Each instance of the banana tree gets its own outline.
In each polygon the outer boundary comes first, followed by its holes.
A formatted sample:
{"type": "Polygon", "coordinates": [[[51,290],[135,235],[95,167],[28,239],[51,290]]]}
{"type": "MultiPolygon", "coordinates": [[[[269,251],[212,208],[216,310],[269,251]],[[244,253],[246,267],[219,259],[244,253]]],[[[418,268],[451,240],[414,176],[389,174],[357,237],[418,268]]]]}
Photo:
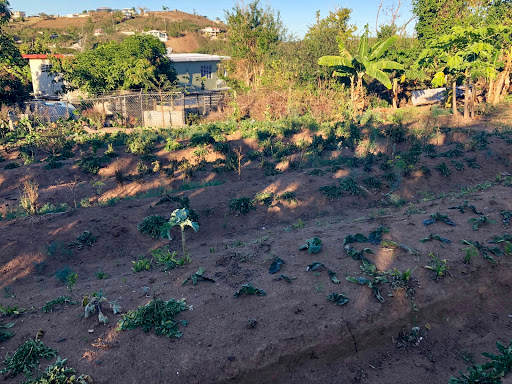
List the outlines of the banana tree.
{"type": "Polygon", "coordinates": [[[318,59],[318,64],[334,68],[333,76],[342,77],[349,77],[351,86],[351,100],[354,107],[363,100],[363,79],[365,75],[374,79],[381,83],[388,89],[392,88],[391,82],[384,70],[400,70],[404,69],[402,64],[389,60],[382,60],[381,58],[392,44],[397,40],[398,36],[393,36],[370,47],[368,35],[369,35],[368,25],[366,25],[365,30],[360,40],[357,54],[353,56],[340,44],[340,56],[323,56],[318,59]]]}
{"type": "Polygon", "coordinates": [[[183,208],[181,209],[177,209],[172,212],[171,217],[168,222],[167,222],[162,226],[161,231],[162,237],[166,238],[170,240],[172,239],[170,231],[172,227],[178,226],[180,227],[182,238],[182,243],[183,257],[187,259],[186,249],[186,245],[185,230],[188,226],[192,228],[196,233],[199,228],[199,224],[197,222],[193,222],[190,218],[188,209],[183,208]]]}

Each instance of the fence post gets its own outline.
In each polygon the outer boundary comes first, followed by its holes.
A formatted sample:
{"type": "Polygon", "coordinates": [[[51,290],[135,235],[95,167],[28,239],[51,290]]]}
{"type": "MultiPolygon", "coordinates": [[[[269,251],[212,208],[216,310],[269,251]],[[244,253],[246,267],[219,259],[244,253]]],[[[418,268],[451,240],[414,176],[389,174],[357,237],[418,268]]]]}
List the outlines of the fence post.
{"type": "Polygon", "coordinates": [[[142,90],[141,88],[139,97],[140,99],[140,106],[141,120],[142,126],[145,126],[144,117],[143,105],[142,98],[142,90]]]}

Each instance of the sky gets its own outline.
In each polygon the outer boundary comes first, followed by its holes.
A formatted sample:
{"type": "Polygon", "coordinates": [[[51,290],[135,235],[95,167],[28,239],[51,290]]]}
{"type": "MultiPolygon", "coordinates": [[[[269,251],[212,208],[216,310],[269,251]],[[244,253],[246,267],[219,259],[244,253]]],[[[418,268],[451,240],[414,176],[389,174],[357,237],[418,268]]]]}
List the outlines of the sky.
{"type": "MultiPolygon", "coordinates": [[[[30,0],[10,0],[11,10],[24,11],[29,15],[40,13],[65,15],[71,13],[80,13],[84,10],[95,9],[99,7],[110,7],[116,9],[144,6],[154,11],[161,10],[163,6],[190,13],[196,13],[207,17],[214,21],[216,17],[225,20],[224,10],[231,10],[236,0],[195,0],[186,2],[173,0],[83,0],[79,2],[56,0],[52,1],[30,0]]],[[[360,32],[367,22],[370,26],[370,31],[374,34],[377,11],[381,0],[262,0],[261,5],[268,5],[275,10],[280,12],[281,18],[289,33],[298,38],[302,38],[310,26],[315,23],[316,11],[320,9],[321,17],[327,16],[329,12],[341,7],[352,9],[350,23],[356,25],[360,32]]],[[[380,25],[390,18],[386,14],[391,7],[396,7],[399,0],[382,0],[383,4],[379,18],[380,25]]],[[[402,24],[411,17],[411,0],[402,0],[403,4],[400,11],[402,24]]],[[[412,22],[407,29],[410,33],[414,26],[412,22]]]]}

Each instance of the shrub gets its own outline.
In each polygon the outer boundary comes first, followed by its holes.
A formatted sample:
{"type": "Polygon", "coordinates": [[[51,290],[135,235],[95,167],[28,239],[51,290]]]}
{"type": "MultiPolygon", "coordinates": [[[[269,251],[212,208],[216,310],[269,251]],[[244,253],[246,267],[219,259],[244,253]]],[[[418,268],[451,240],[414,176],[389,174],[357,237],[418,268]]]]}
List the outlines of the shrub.
{"type": "Polygon", "coordinates": [[[153,215],[144,218],[137,226],[137,229],[144,234],[148,234],[152,238],[156,239],[156,238],[160,237],[161,233],[161,228],[167,221],[163,216],[159,215],[153,215]]]}
{"type": "Polygon", "coordinates": [[[190,140],[190,144],[188,144],[192,147],[203,146],[210,144],[214,144],[217,142],[216,141],[210,133],[206,132],[207,133],[197,133],[193,134],[190,140]]]}
{"type": "Polygon", "coordinates": [[[253,200],[247,197],[243,197],[239,198],[231,199],[229,203],[229,207],[230,211],[235,213],[237,217],[241,214],[246,214],[255,209],[253,200]]]}
{"type": "Polygon", "coordinates": [[[39,195],[38,190],[38,186],[37,182],[30,180],[23,182],[23,190],[20,196],[20,205],[28,214],[33,215],[37,213],[37,200],[39,195]]]}
{"type": "Polygon", "coordinates": [[[8,376],[13,377],[22,372],[27,376],[31,374],[32,370],[38,367],[40,358],[48,358],[46,359],[57,356],[57,351],[51,348],[45,346],[41,340],[36,340],[30,339],[18,347],[12,356],[7,355],[4,361],[6,367],[0,370],[0,374],[8,373],[8,376]]]}
{"type": "Polygon", "coordinates": [[[104,167],[104,159],[101,157],[90,156],[88,157],[83,157],[79,160],[77,164],[83,172],[87,173],[96,174],[97,174],[102,167],[104,167]]]}

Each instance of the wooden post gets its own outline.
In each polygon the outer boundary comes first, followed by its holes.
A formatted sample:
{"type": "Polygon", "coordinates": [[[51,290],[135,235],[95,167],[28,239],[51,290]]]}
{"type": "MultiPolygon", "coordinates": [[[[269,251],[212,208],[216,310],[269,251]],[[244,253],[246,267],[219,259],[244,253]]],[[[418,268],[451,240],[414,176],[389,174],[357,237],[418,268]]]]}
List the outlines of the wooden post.
{"type": "Polygon", "coordinates": [[[465,84],[464,93],[465,91],[464,98],[464,119],[468,119],[469,117],[469,103],[470,99],[469,90],[469,79],[466,78],[465,80],[465,84]]]}
{"type": "Polygon", "coordinates": [[[456,97],[457,99],[456,92],[456,82],[454,78],[452,85],[452,101],[453,115],[457,116],[458,114],[457,108],[457,104],[456,97]]]}

